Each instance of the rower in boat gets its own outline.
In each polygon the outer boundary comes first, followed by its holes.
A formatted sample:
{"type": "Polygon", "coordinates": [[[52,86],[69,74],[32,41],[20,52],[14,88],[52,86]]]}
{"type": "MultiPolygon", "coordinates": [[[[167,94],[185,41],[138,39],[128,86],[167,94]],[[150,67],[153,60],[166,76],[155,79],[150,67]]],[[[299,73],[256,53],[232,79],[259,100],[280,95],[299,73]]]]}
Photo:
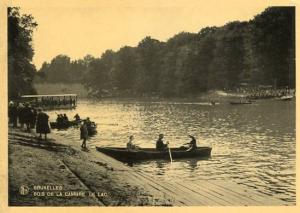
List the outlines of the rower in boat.
{"type": "Polygon", "coordinates": [[[163,134],[159,134],[159,137],[157,141],[156,142],[156,150],[161,151],[166,151],[168,147],[168,143],[164,144],[163,140],[164,136],[163,134]]]}
{"type": "Polygon", "coordinates": [[[90,128],[92,124],[92,122],[91,122],[89,117],[87,117],[85,121],[86,121],[87,128],[90,128]]]}
{"type": "Polygon", "coordinates": [[[129,138],[129,142],[127,144],[127,150],[130,151],[135,151],[139,150],[140,146],[139,148],[138,146],[133,144],[134,137],[132,134],[129,138]]]}
{"type": "Polygon", "coordinates": [[[80,122],[81,120],[79,115],[77,113],[74,117],[76,121],[76,122],[80,122]]]}

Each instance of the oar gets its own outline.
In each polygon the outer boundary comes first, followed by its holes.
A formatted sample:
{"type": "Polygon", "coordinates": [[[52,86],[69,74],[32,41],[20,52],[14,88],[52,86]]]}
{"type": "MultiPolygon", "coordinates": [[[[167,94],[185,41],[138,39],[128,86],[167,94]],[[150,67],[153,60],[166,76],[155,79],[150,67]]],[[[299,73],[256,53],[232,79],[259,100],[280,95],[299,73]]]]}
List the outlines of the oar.
{"type": "Polygon", "coordinates": [[[171,163],[172,163],[173,159],[172,161],[172,156],[171,151],[169,147],[169,144],[168,146],[168,150],[171,163]]]}

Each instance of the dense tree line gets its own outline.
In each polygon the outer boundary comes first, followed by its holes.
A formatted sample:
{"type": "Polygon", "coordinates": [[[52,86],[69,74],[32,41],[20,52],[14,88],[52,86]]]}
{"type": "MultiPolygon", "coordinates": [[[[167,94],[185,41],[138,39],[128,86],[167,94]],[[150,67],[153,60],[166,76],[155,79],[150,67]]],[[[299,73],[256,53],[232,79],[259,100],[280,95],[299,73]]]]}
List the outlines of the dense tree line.
{"type": "Polygon", "coordinates": [[[24,14],[20,14],[19,8],[9,7],[7,11],[8,17],[8,82],[8,99],[14,99],[18,97],[23,94],[34,94],[35,92],[32,83],[33,78],[36,73],[36,69],[32,62],[34,51],[32,47],[32,35],[33,31],[37,26],[37,24],[32,16],[24,14]]]}
{"type": "Polygon", "coordinates": [[[271,7],[247,22],[231,22],[221,27],[207,27],[202,29],[197,33],[182,32],[174,36],[164,43],[150,37],[146,37],[135,47],[126,46],[115,52],[109,49],[98,58],[87,56],[83,59],[71,61],[69,57],[64,55],[57,56],[49,63],[44,63],[38,75],[40,81],[69,83],[74,82],[81,82],[91,91],[91,95],[100,96],[114,95],[119,96],[152,96],[157,95],[167,97],[176,96],[195,95],[213,89],[235,89],[243,83],[254,86],[263,85],[272,85],[276,87],[295,87],[295,7],[271,7]]]}

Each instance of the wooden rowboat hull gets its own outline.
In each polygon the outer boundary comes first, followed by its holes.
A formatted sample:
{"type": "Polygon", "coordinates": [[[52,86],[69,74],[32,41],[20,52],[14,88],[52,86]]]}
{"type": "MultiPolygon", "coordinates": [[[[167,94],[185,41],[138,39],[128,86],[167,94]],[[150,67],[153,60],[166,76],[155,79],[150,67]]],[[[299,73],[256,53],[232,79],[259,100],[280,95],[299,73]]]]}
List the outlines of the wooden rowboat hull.
{"type": "MultiPolygon", "coordinates": [[[[97,151],[101,152],[119,160],[124,161],[132,161],[147,160],[164,159],[168,159],[170,158],[169,153],[166,149],[166,151],[156,151],[158,150],[152,148],[148,148],[140,149],[136,151],[129,151],[125,148],[107,147],[96,147],[97,151]]],[[[210,147],[198,147],[197,150],[191,151],[187,151],[177,148],[171,148],[172,157],[173,159],[186,158],[201,158],[210,157],[212,148],[210,147]]]]}
{"type": "MultiPolygon", "coordinates": [[[[50,122],[50,125],[52,129],[62,129],[60,130],[66,129],[73,126],[79,126],[80,122],[73,120],[75,121],[70,121],[62,123],[54,122],[50,122]]],[[[93,123],[89,128],[88,126],[88,133],[90,136],[95,134],[96,132],[97,134],[97,125],[93,123]]]]}
{"type": "Polygon", "coordinates": [[[72,126],[75,126],[79,124],[79,122],[75,121],[68,121],[66,122],[61,123],[55,122],[50,122],[50,125],[52,129],[64,129],[68,128],[72,126]]]}

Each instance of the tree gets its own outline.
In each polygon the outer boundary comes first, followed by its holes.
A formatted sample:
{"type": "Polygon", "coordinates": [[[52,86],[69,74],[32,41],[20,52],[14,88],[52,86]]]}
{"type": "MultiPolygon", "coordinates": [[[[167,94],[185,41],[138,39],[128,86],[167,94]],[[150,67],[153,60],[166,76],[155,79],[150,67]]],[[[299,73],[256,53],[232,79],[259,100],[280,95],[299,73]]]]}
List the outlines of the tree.
{"type": "Polygon", "coordinates": [[[126,46],[115,52],[108,50],[99,58],[88,56],[82,59],[72,61],[66,56],[58,56],[52,60],[50,64],[43,64],[41,71],[46,70],[55,73],[52,77],[55,81],[72,82],[83,82],[85,86],[91,90],[93,95],[102,96],[109,93],[114,95],[149,96],[196,96],[200,93],[213,89],[235,89],[245,82],[255,85],[275,83],[279,86],[295,87],[295,9],[291,7],[273,7],[267,9],[262,13],[249,22],[232,22],[220,27],[207,27],[202,29],[197,33],[182,32],[175,35],[166,42],[159,41],[148,36],[141,40],[136,48],[126,46]],[[87,76],[82,79],[82,75],[87,76]]]}
{"type": "Polygon", "coordinates": [[[114,76],[114,85],[119,89],[122,91],[127,90],[132,90],[134,85],[136,81],[137,63],[137,55],[134,49],[130,47],[126,46],[117,51],[116,60],[114,76]]]}
{"type": "Polygon", "coordinates": [[[295,7],[269,7],[262,13],[258,15],[250,22],[251,42],[254,51],[257,56],[260,72],[263,72],[261,81],[264,83],[271,84],[277,86],[289,86],[293,87],[295,84],[295,7]]]}
{"type": "Polygon", "coordinates": [[[15,99],[24,94],[35,94],[35,91],[33,87],[33,78],[35,74],[36,70],[35,66],[32,64],[32,60],[34,53],[32,46],[32,37],[33,31],[37,26],[37,24],[32,16],[24,14],[20,14],[20,9],[15,7],[9,7],[8,10],[8,99],[15,99]]]}
{"type": "Polygon", "coordinates": [[[138,57],[138,64],[139,62],[137,77],[137,86],[136,90],[140,92],[141,93],[146,93],[150,94],[157,93],[158,91],[160,73],[161,57],[160,57],[162,52],[160,51],[164,48],[163,43],[155,39],[150,38],[152,37],[147,36],[138,44],[137,51],[139,56],[138,57]]]}

